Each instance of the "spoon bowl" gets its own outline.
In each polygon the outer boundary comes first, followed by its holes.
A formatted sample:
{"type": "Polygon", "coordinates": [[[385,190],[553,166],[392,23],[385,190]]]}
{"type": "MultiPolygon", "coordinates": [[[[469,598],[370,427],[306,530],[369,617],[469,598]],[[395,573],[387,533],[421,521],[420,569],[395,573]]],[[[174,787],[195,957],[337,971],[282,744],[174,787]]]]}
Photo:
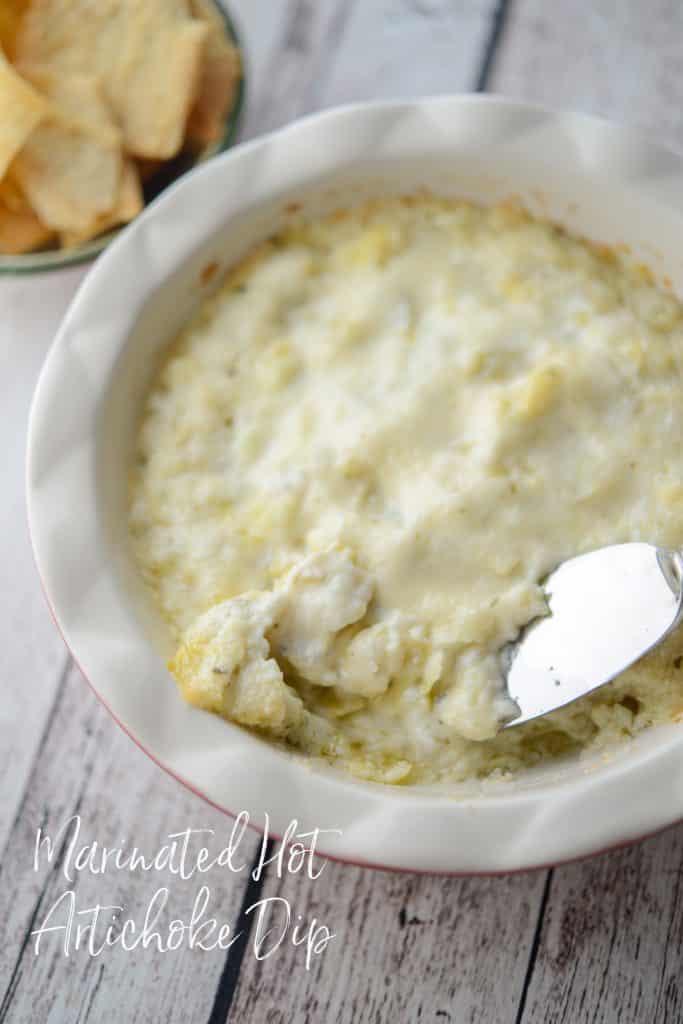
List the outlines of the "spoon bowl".
{"type": "Polygon", "coordinates": [[[519,639],[504,648],[501,657],[509,695],[519,709],[519,714],[502,727],[510,728],[561,708],[609,682],[662,641],[679,623],[683,615],[683,554],[644,543],[626,543],[596,550],[565,561],[547,577],[544,586],[549,615],[534,620],[523,630],[519,639]]]}

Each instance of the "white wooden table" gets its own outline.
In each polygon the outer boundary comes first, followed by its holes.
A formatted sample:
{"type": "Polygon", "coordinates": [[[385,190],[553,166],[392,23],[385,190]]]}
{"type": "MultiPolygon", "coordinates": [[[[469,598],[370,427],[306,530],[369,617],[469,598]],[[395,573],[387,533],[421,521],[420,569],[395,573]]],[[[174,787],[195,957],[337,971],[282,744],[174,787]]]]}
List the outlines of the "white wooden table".
{"type": "MultiPolygon", "coordinates": [[[[153,852],[169,832],[209,826],[224,835],[231,822],[167,777],[126,738],[84,684],[50,620],[33,568],[24,516],[23,469],[26,418],[32,389],[55,328],[83,273],[79,269],[56,275],[0,280],[0,574],[2,696],[0,711],[0,908],[4,925],[0,953],[0,1022],[278,1022],[560,1022],[656,1022],[683,1020],[683,903],[679,899],[683,870],[683,826],[625,850],[559,869],[491,879],[450,880],[396,875],[328,863],[317,881],[266,874],[258,883],[225,871],[208,877],[214,912],[244,934],[229,951],[107,950],[97,958],[82,950],[67,956],[49,935],[37,957],[31,937],[67,884],[57,869],[32,870],[36,828],[55,829],[71,815],[80,813],[83,838],[111,845],[125,839],[153,852]],[[284,943],[274,956],[260,962],[254,957],[245,909],[255,901],[273,895],[289,898],[293,913],[327,923],[336,936],[307,972],[301,950],[284,943]]],[[[249,58],[249,92],[244,137],[252,136],[314,109],[352,100],[480,89],[611,115],[644,127],[654,138],[683,146],[683,5],[669,0],[332,0],[234,0],[249,58]]],[[[169,876],[116,872],[103,878],[80,872],[73,887],[80,907],[112,902],[139,914],[159,885],[168,884],[170,917],[189,918],[198,883],[169,876]]],[[[242,851],[249,860],[257,854],[258,838],[250,834],[242,851]]]]}

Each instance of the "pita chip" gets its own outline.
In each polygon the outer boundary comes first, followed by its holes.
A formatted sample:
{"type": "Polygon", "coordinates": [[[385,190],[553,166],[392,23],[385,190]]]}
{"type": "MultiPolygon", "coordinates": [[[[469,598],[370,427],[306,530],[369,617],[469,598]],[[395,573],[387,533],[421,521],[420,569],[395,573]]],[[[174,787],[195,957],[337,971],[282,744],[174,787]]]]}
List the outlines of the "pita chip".
{"type": "Polygon", "coordinates": [[[218,142],[223,136],[226,117],[233,104],[241,72],[239,53],[228,37],[224,20],[209,0],[191,0],[191,9],[194,16],[209,27],[200,74],[197,97],[190,113],[187,125],[187,139],[199,146],[203,146],[218,142]]]}
{"type": "Polygon", "coordinates": [[[111,210],[92,221],[88,228],[82,231],[62,232],[60,236],[61,244],[66,248],[72,248],[82,244],[118,225],[126,223],[134,219],[143,208],[144,203],[139,174],[135,164],[131,159],[125,159],[123,165],[116,203],[111,210]]]}
{"type": "Polygon", "coordinates": [[[107,144],[114,146],[121,146],[121,134],[105,96],[99,76],[71,72],[67,74],[48,65],[22,64],[16,66],[17,72],[57,109],[61,120],[67,122],[107,144]]]}
{"type": "Polygon", "coordinates": [[[94,3],[90,0],[30,0],[27,12],[20,22],[15,44],[15,58],[19,64],[48,64],[57,69],[101,76],[104,91],[122,131],[124,147],[130,154],[150,158],[166,159],[175,155],[182,145],[187,118],[197,92],[205,42],[210,30],[205,23],[192,18],[186,0],[120,0],[94,3]]]}
{"type": "Polygon", "coordinates": [[[94,220],[112,209],[117,201],[122,167],[122,155],[117,140],[116,127],[109,112],[95,134],[90,123],[100,120],[106,110],[97,94],[94,81],[74,74],[63,76],[54,96],[59,99],[31,135],[13,162],[13,174],[39,219],[55,231],[87,231],[94,220]]]}
{"type": "Polygon", "coordinates": [[[39,123],[49,111],[49,104],[26,82],[17,74],[0,49],[0,178],[3,177],[9,165],[39,123]]]}
{"type": "Polygon", "coordinates": [[[35,214],[29,209],[21,211],[12,210],[0,199],[0,253],[7,254],[20,254],[30,252],[42,248],[54,239],[54,232],[41,223],[35,214]]]}

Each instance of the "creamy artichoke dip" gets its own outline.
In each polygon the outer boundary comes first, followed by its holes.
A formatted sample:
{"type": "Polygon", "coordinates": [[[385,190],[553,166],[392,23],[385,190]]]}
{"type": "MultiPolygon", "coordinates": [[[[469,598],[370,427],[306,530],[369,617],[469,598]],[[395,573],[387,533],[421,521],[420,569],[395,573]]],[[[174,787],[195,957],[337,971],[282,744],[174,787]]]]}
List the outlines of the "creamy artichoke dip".
{"type": "Polygon", "coordinates": [[[683,545],[683,324],[680,305],[627,257],[583,243],[509,205],[485,210],[463,202],[415,198],[384,201],[285,230],[249,254],[182,332],[151,389],[140,426],[129,519],[137,560],[179,643],[170,667],[186,700],[302,751],[341,762],[352,774],[390,784],[463,779],[506,773],[579,748],[605,746],[683,711],[683,636],[679,633],[605,689],[558,712],[516,729],[497,731],[514,710],[506,696],[496,652],[545,607],[540,581],[565,558],[608,544],[640,540],[671,546],[683,545]]]}

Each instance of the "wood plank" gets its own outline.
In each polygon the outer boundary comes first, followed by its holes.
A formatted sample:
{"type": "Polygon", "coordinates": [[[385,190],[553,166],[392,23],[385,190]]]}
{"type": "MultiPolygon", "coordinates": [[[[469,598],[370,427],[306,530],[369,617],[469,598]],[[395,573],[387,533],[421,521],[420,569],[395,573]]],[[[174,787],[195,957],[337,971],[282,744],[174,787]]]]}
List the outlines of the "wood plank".
{"type": "Polygon", "coordinates": [[[312,94],[320,107],[369,99],[382,100],[470,90],[476,87],[496,8],[495,0],[380,0],[374,3],[355,3],[345,28],[343,42],[331,62],[323,68],[312,94]]]}
{"type": "Polygon", "coordinates": [[[0,675],[4,684],[0,715],[0,850],[4,847],[29,771],[44,730],[67,657],[63,643],[51,619],[39,583],[29,542],[25,505],[25,466],[26,428],[30,402],[41,365],[62,316],[84,272],[79,268],[54,274],[0,279],[0,407],[2,414],[0,421],[0,495],[0,561],[3,584],[0,589],[0,675]]]}
{"type": "Polygon", "coordinates": [[[666,0],[620,0],[578,0],[572,3],[549,3],[545,0],[511,0],[506,27],[491,77],[492,90],[535,102],[609,116],[640,127],[652,137],[673,146],[683,146],[683,120],[680,115],[683,85],[680,69],[680,40],[683,34],[683,5],[666,0]]]}
{"type": "Polygon", "coordinates": [[[281,47],[286,24],[290,18],[295,0],[282,0],[276,3],[271,0],[240,0],[226,3],[237,26],[243,47],[246,76],[246,101],[241,136],[244,141],[265,130],[259,113],[267,106],[265,95],[269,90],[267,84],[278,59],[278,52],[281,47]]]}
{"type": "MultiPolygon", "coordinates": [[[[291,1021],[336,1021],[340,1024],[371,1024],[387,1021],[476,1021],[481,1024],[512,1020],[523,988],[546,872],[496,878],[454,879],[401,875],[329,863],[317,880],[270,875],[261,898],[279,897],[288,900],[293,922],[300,913],[307,924],[315,917],[336,935],[306,971],[305,948],[281,947],[271,958],[257,962],[253,955],[245,959],[229,1021],[263,1020],[275,1024],[291,1021]]],[[[274,911],[273,924],[280,926],[274,911]]]]}
{"type": "Polygon", "coordinates": [[[680,966],[683,955],[683,903],[680,898],[683,884],[683,828],[679,827],[628,849],[560,869],[554,872],[536,960],[529,985],[523,1022],[551,1024],[635,1024],[644,1021],[679,1021],[683,1019],[683,981],[680,966]]]}
{"type": "Polygon", "coordinates": [[[332,59],[343,38],[345,26],[354,0],[287,0],[286,4],[268,5],[276,19],[277,33],[269,24],[267,41],[259,39],[264,13],[263,0],[259,0],[260,7],[248,15],[244,5],[240,8],[248,46],[252,39],[255,44],[254,73],[250,78],[252,97],[249,103],[248,122],[245,126],[245,137],[275,129],[295,118],[317,108],[316,95],[317,84],[324,70],[332,59]]]}
{"type": "MultiPolygon", "coordinates": [[[[513,878],[454,880],[406,877],[329,863],[318,880],[269,877],[262,896],[286,898],[293,917],[327,924],[337,935],[307,972],[301,950],[289,945],[272,958],[258,963],[253,954],[245,958],[229,1020],[305,1021],[334,1020],[353,1022],[426,1019],[494,1021],[512,1019],[524,987],[546,880],[546,872],[513,878]]],[[[324,105],[371,97],[383,98],[468,88],[478,81],[496,10],[494,4],[411,3],[406,0],[391,0],[377,5],[355,4],[343,29],[343,42],[327,64],[326,76],[299,73],[299,85],[309,93],[299,105],[290,106],[290,116],[314,102],[324,105]]]]}
{"type": "MultiPolygon", "coordinates": [[[[160,952],[153,946],[130,953],[116,946],[93,958],[83,948],[66,957],[60,945],[64,935],[44,935],[40,954],[36,957],[30,930],[42,927],[53,904],[71,885],[56,866],[49,868],[43,854],[38,872],[33,867],[37,827],[52,835],[73,815],[80,814],[82,843],[96,841],[105,846],[134,845],[151,857],[169,834],[190,828],[213,828],[216,835],[206,843],[215,854],[225,845],[233,821],[207,805],[161,771],[119,729],[74,668],[70,671],[55,710],[54,720],[34,769],[0,871],[0,912],[8,940],[0,946],[1,1022],[88,1021],[100,1024],[208,1020],[227,953],[189,948],[160,952]]],[[[141,925],[147,906],[158,887],[168,886],[169,898],[160,925],[177,917],[188,923],[200,885],[205,881],[211,891],[208,915],[235,926],[248,880],[246,870],[239,874],[217,867],[200,878],[180,879],[169,870],[128,872],[113,869],[101,876],[77,871],[73,887],[77,908],[90,908],[97,904],[118,904],[141,925]]],[[[248,831],[239,850],[250,866],[257,846],[257,835],[248,831]]],[[[51,923],[65,923],[66,912],[56,915],[51,923]]]]}
{"type": "MultiPolygon", "coordinates": [[[[530,973],[522,1021],[636,1023],[645,1020],[677,1020],[683,1017],[680,968],[683,929],[678,898],[683,857],[683,830],[678,828],[635,847],[554,871],[536,957],[530,973]]],[[[610,116],[642,127],[649,135],[674,146],[683,144],[683,126],[679,114],[683,85],[678,70],[678,40],[683,29],[683,8],[664,0],[643,5],[637,0],[615,4],[609,0],[585,0],[569,5],[549,5],[540,0],[513,0],[491,78],[493,90],[524,99],[610,116]]]]}
{"type": "Polygon", "coordinates": [[[367,99],[385,99],[473,89],[478,81],[482,57],[492,26],[497,0],[420,0],[382,0],[368,5],[357,0],[288,0],[274,5],[270,0],[253,0],[233,6],[245,44],[248,80],[248,96],[243,138],[249,138],[318,108],[367,99]]]}

